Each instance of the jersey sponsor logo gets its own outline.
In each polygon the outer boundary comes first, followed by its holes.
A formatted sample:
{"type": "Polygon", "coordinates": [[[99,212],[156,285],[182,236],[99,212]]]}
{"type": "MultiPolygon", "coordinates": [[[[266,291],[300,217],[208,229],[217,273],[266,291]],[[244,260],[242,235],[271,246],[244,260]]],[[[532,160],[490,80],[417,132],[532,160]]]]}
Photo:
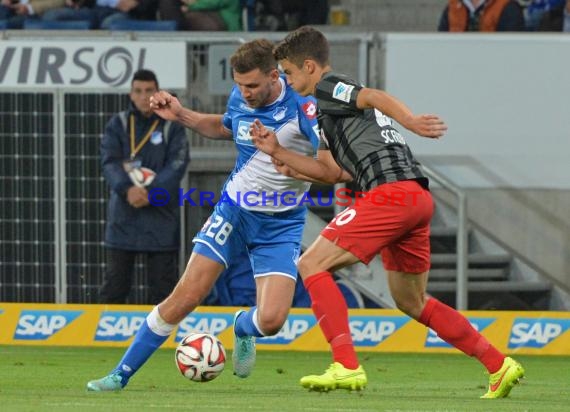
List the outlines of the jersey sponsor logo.
{"type": "Polygon", "coordinates": [[[275,120],[276,121],[280,121],[284,119],[286,115],[287,109],[287,107],[285,106],[277,106],[272,115],[275,120]]]}
{"type": "Polygon", "coordinates": [[[346,84],[342,82],[338,82],[334,87],[332,97],[338,100],[340,100],[346,102],[350,102],[351,93],[355,86],[346,84]]]}
{"type": "Polygon", "coordinates": [[[531,318],[516,318],[513,323],[508,343],[508,348],[543,348],[564,333],[570,328],[570,319],[559,319],[545,318],[541,319],[531,318]]]}
{"type": "MultiPolygon", "coordinates": [[[[250,122],[241,120],[238,122],[238,126],[236,136],[236,143],[250,146],[254,146],[250,132],[250,127],[253,122],[250,122]]],[[[273,131],[275,128],[265,125],[266,129],[273,131]]]]}
{"type": "Polygon", "coordinates": [[[35,311],[33,310],[23,310],[20,315],[14,335],[14,340],[46,340],[67,326],[83,313],[83,311],[42,310],[35,311]]]}
{"type": "Polygon", "coordinates": [[[308,102],[302,105],[302,108],[307,117],[312,120],[312,119],[316,118],[317,113],[317,109],[315,104],[311,101],[308,102]]]}
{"type": "Polygon", "coordinates": [[[377,124],[382,127],[391,126],[392,126],[392,119],[389,117],[385,115],[380,111],[378,109],[374,109],[375,116],[377,124]]]}
{"type": "Polygon", "coordinates": [[[257,342],[261,344],[288,344],[292,342],[316,325],[316,320],[313,315],[289,315],[285,323],[281,329],[276,335],[257,339],[257,342]]]}
{"type": "Polygon", "coordinates": [[[136,334],[140,327],[144,323],[148,313],[144,312],[103,311],[98,322],[94,340],[97,341],[110,341],[121,342],[126,341],[136,334]]]}
{"type": "Polygon", "coordinates": [[[175,337],[175,341],[179,342],[186,336],[191,333],[208,333],[217,336],[223,331],[229,328],[233,323],[233,315],[220,313],[191,313],[180,322],[175,337]]]}
{"type": "MultiPolygon", "coordinates": [[[[447,343],[443,340],[430,328],[425,342],[425,348],[451,348],[452,346],[447,343]]],[[[482,331],[494,322],[497,318],[468,318],[468,320],[473,327],[475,329],[480,332],[482,331]]]]}
{"type": "Polygon", "coordinates": [[[410,318],[405,316],[351,316],[349,324],[355,346],[375,346],[382,342],[403,326],[410,321],[410,318]]]}

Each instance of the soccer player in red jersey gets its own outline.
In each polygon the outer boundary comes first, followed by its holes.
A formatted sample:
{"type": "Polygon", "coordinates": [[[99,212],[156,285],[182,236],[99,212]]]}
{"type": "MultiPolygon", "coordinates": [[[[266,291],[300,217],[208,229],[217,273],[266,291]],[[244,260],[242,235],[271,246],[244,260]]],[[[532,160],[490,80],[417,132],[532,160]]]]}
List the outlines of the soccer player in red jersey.
{"type": "Polygon", "coordinates": [[[364,87],[347,76],[333,72],[329,62],[329,46],[324,34],[306,25],[290,33],[273,51],[292,87],[301,95],[314,95],[317,100],[317,112],[322,141],[317,159],[308,159],[280,146],[274,134],[258,121],[250,127],[257,148],[272,156],[277,167],[283,173],[295,177],[332,183],[346,179],[347,172],[363,191],[363,197],[335,217],[301,257],[298,268],[312,300],[312,309],[332,350],[333,364],[321,375],[311,375],[301,378],[301,384],[306,388],[325,391],[338,388],[361,389],[367,385],[367,377],[356,356],[349,326],[347,306],[330,272],[360,261],[367,264],[380,252],[387,273],[390,290],[398,308],[411,317],[435,331],[439,337],[466,354],[477,358],[490,373],[489,389],[484,398],[505,398],[525,372],[520,364],[500,352],[477,331],[462,314],[434,298],[426,295],[430,258],[429,227],[433,211],[433,203],[427,180],[401,134],[392,125],[392,118],[412,132],[428,138],[440,138],[448,128],[437,115],[415,115],[401,102],[383,91],[364,87]]]}

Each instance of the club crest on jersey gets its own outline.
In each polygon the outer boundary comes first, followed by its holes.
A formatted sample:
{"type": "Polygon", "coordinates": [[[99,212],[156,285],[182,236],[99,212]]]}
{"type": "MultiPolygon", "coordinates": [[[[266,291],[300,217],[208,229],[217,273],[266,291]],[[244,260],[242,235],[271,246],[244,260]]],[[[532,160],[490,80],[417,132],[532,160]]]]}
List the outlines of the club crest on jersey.
{"type": "Polygon", "coordinates": [[[342,82],[338,82],[334,87],[332,97],[338,100],[344,101],[345,102],[349,102],[350,100],[351,93],[355,86],[346,84],[342,82]]]}
{"type": "Polygon", "coordinates": [[[150,142],[154,145],[158,145],[162,143],[163,141],[162,132],[158,131],[156,131],[151,134],[150,142]]]}
{"type": "Polygon", "coordinates": [[[286,114],[287,108],[286,106],[278,106],[274,111],[272,116],[276,121],[280,121],[284,119],[286,114]]]}
{"type": "Polygon", "coordinates": [[[307,116],[309,119],[313,119],[316,117],[317,111],[316,105],[312,102],[306,102],[302,107],[304,112],[307,116]]]}

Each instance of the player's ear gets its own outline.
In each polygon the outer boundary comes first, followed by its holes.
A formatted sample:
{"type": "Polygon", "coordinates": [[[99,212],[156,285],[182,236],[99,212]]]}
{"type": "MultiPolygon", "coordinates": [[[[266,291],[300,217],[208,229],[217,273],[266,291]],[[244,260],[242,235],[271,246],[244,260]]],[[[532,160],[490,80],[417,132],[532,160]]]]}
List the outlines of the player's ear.
{"type": "Polygon", "coordinates": [[[303,65],[303,69],[309,74],[313,74],[316,68],[315,62],[312,60],[308,59],[304,61],[303,65]]]}
{"type": "Polygon", "coordinates": [[[273,79],[271,80],[277,81],[279,79],[280,75],[280,73],[278,69],[276,68],[272,70],[271,69],[270,76],[273,79]]]}

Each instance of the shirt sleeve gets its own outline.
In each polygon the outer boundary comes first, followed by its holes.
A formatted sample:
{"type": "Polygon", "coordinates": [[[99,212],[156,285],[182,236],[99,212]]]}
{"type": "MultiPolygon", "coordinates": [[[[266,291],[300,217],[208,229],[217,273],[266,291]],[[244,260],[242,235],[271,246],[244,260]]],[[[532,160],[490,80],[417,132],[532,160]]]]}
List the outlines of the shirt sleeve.
{"type": "Polygon", "coordinates": [[[359,112],[357,105],[357,96],[363,86],[353,80],[347,78],[334,75],[329,75],[321,80],[317,85],[315,95],[318,101],[318,105],[320,110],[325,113],[336,114],[340,115],[344,112],[359,112]]]}
{"type": "Polygon", "coordinates": [[[223,126],[227,129],[233,134],[232,123],[231,109],[232,101],[235,99],[236,87],[234,86],[227,101],[226,110],[223,116],[222,121],[223,126]]]}

